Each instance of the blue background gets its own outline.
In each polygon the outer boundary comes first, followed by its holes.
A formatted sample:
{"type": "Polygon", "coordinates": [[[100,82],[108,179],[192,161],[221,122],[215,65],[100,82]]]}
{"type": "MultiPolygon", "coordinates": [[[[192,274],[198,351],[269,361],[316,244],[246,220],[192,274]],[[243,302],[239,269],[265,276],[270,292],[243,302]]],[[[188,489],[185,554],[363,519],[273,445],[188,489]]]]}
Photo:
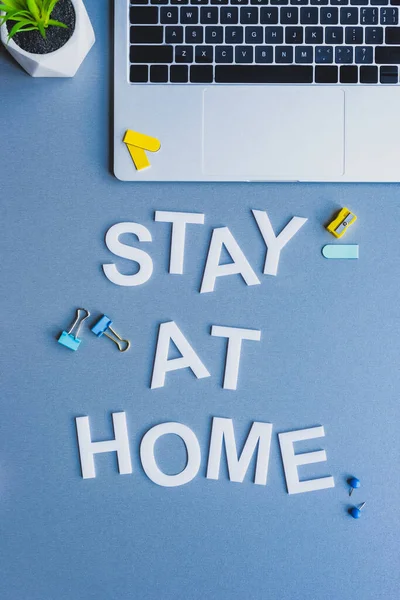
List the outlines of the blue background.
{"type": "MultiPolygon", "coordinates": [[[[398,597],[398,528],[399,315],[398,311],[400,195],[399,185],[122,184],[110,173],[111,19],[108,2],[86,1],[98,40],[74,80],[31,80],[2,50],[0,54],[1,198],[3,207],[1,348],[4,353],[0,432],[0,597],[4,600],[123,600],[272,599],[281,600],[394,599],[398,597]],[[219,482],[205,479],[205,472],[212,415],[233,418],[239,446],[254,420],[273,422],[274,430],[267,487],[253,485],[251,468],[243,484],[230,483],[224,465],[219,482]],[[202,449],[202,467],[196,479],[184,487],[162,489],[147,479],[140,465],[138,450],[141,437],[154,424],[177,420],[196,432],[202,449]],[[146,247],[154,261],[153,278],[140,288],[124,288],[113,285],[103,276],[101,264],[115,259],[106,249],[103,236],[112,223],[137,220],[151,230],[154,242],[146,247]],[[324,424],[326,438],[298,445],[297,451],[326,448],[329,462],[301,468],[302,478],[333,474],[336,488],[293,496],[287,495],[276,433],[324,424]],[[127,412],[134,474],[119,476],[114,455],[96,456],[97,479],[82,480],[73,418],[88,414],[95,439],[111,437],[111,411],[127,412]],[[164,389],[149,390],[158,324],[175,319],[201,356],[213,376],[199,381],[188,371],[168,375],[164,389]],[[198,293],[212,227],[229,225],[263,284],[248,288],[239,277],[218,279],[214,294],[198,293]],[[80,350],[74,354],[55,342],[61,330],[68,326],[78,305],[93,312],[89,325],[103,312],[113,318],[116,330],[133,341],[131,351],[120,355],[108,339],[97,340],[86,326],[80,350]],[[266,208],[277,231],[294,215],[309,217],[307,223],[283,251],[277,278],[262,275],[264,244],[249,210],[266,208]],[[262,329],[262,342],[244,344],[238,391],[221,389],[225,341],[209,336],[212,323],[262,329]],[[155,209],[205,212],[205,226],[189,226],[184,276],[168,275],[170,226],[152,221],[155,209]],[[320,255],[323,244],[335,241],[322,227],[336,209],[348,205],[360,218],[346,235],[346,242],[361,244],[359,261],[327,261],[320,255]],[[354,473],[363,483],[352,499],[368,502],[359,521],[350,518],[346,478],[354,473]]],[[[185,453],[176,436],[166,436],[156,448],[160,466],[172,474],[184,467],[185,453]]]]}

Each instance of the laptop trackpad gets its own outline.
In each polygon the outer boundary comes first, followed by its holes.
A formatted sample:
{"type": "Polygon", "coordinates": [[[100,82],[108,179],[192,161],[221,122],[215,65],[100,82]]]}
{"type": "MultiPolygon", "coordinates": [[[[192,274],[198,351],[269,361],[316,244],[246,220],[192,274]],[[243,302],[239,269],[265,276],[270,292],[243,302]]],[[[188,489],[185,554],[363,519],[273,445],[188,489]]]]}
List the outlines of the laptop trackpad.
{"type": "Polygon", "coordinates": [[[345,94],[343,90],[327,87],[276,87],[270,86],[256,87],[223,86],[206,88],[203,97],[203,173],[208,176],[260,180],[288,179],[292,180],[313,179],[321,180],[340,177],[344,172],[344,120],[345,94]]]}

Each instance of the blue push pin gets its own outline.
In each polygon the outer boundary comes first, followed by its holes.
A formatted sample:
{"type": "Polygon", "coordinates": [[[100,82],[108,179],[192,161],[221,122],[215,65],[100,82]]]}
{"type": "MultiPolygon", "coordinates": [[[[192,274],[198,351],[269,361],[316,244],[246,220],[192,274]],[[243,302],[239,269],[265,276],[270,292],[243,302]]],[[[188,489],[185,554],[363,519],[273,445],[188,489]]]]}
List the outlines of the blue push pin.
{"type": "Polygon", "coordinates": [[[357,489],[361,487],[361,484],[359,479],[355,477],[352,477],[348,479],[348,483],[350,487],[349,494],[350,497],[355,489],[357,489]]]}
{"type": "Polygon", "coordinates": [[[366,503],[366,502],[361,503],[358,508],[356,507],[351,507],[353,508],[349,509],[349,513],[353,518],[357,519],[361,517],[361,511],[364,507],[366,503]]]}

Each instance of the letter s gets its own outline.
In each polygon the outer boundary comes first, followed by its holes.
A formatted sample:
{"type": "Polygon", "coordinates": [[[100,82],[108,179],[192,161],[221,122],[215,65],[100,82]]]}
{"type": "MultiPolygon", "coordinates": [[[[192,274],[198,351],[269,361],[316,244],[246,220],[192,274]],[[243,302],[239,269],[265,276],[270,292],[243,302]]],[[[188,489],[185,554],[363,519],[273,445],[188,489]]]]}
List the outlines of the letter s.
{"type": "Polygon", "coordinates": [[[117,256],[137,262],[139,266],[137,273],[130,275],[121,274],[117,269],[115,263],[103,264],[103,270],[105,275],[112,283],[122,286],[135,286],[143,284],[150,279],[153,271],[153,263],[151,257],[144,251],[130,246],[119,241],[119,236],[125,233],[131,233],[135,235],[140,242],[152,242],[151,234],[147,228],[140,224],[133,222],[125,222],[112,225],[106,234],[105,241],[108,249],[117,256]]]}

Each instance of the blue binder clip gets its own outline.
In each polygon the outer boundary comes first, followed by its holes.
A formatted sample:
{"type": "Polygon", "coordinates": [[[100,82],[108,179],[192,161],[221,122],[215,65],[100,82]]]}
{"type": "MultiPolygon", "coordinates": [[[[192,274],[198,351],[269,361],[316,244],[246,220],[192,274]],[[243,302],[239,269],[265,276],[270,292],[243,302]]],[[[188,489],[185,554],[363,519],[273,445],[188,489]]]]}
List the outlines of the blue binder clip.
{"type": "Polygon", "coordinates": [[[90,316],[90,312],[87,310],[79,307],[76,311],[76,317],[68,332],[64,330],[58,339],[58,342],[71,350],[76,351],[79,347],[81,343],[81,339],[78,338],[78,334],[84,320],[90,316]],[[81,318],[81,312],[86,314],[81,318]],[[75,333],[72,332],[76,327],[75,333]]]}
{"type": "Polygon", "coordinates": [[[91,331],[98,337],[104,335],[116,344],[120,352],[124,352],[128,350],[130,346],[130,342],[127,340],[120,337],[111,327],[112,323],[111,319],[107,315],[103,315],[96,324],[92,327],[91,331]],[[125,348],[122,347],[125,345],[125,348]]]}

